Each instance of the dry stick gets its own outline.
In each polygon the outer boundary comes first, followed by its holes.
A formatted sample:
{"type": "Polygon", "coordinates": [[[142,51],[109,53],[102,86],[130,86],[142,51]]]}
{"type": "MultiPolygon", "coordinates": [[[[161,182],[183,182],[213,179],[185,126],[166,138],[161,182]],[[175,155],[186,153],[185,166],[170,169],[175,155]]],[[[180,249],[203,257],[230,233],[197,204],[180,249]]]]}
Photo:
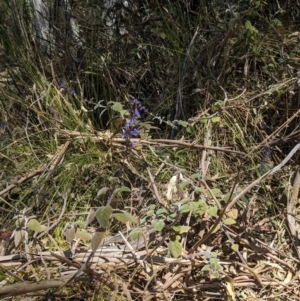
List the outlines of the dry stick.
{"type": "Polygon", "coordinates": [[[299,250],[300,245],[297,233],[296,226],[296,217],[295,219],[296,213],[296,205],[298,200],[298,196],[300,184],[300,166],[298,166],[291,191],[290,198],[288,199],[287,210],[287,218],[289,227],[292,235],[294,239],[296,249],[298,257],[299,259],[300,257],[300,248],[299,250]]]}
{"type": "MultiPolygon", "coordinates": [[[[131,141],[137,144],[141,144],[147,146],[154,145],[164,147],[181,147],[201,149],[205,149],[224,152],[233,153],[245,156],[247,154],[244,152],[236,151],[231,149],[227,147],[219,147],[199,145],[189,141],[174,140],[166,139],[154,139],[144,140],[137,138],[131,138],[131,141]]],[[[97,132],[96,134],[86,133],[82,133],[78,131],[61,130],[60,128],[59,132],[60,136],[76,139],[83,139],[87,137],[91,138],[95,142],[99,142],[106,143],[109,141],[112,143],[126,144],[127,140],[124,138],[111,138],[111,135],[105,134],[107,133],[97,132]]]]}
{"type": "Polygon", "coordinates": [[[1,264],[0,265],[0,269],[2,270],[9,275],[17,280],[22,281],[20,282],[24,282],[24,280],[22,278],[8,270],[8,269],[1,264]]]}
{"type": "Polygon", "coordinates": [[[216,228],[219,224],[222,219],[222,218],[226,212],[232,208],[242,196],[246,194],[250,189],[257,185],[264,179],[272,175],[283,167],[291,158],[297,151],[300,147],[300,143],[298,143],[291,151],[283,161],[272,169],[267,172],[249,185],[243,190],[235,197],[233,198],[231,202],[226,203],[217,220],[214,224],[202,239],[201,239],[192,247],[188,253],[188,254],[192,254],[197,248],[197,247],[205,242],[216,228]]]}
{"type": "Polygon", "coordinates": [[[52,289],[60,286],[66,282],[69,277],[70,276],[66,277],[62,277],[57,279],[41,281],[37,282],[32,282],[28,281],[15,284],[9,286],[1,287],[0,290],[0,299],[8,298],[9,297],[21,295],[34,292],[36,291],[52,289]]]}
{"type": "Polygon", "coordinates": [[[300,108],[298,111],[285,122],[277,129],[270,135],[266,138],[258,145],[251,151],[251,153],[255,151],[257,149],[267,144],[268,146],[268,141],[270,141],[270,139],[276,135],[290,123],[292,122],[292,120],[299,116],[300,112],[300,108]]]}
{"type": "Polygon", "coordinates": [[[258,282],[261,288],[265,287],[264,286],[264,285],[261,280],[260,278],[254,270],[255,269],[250,268],[250,267],[239,262],[235,262],[235,264],[239,265],[240,267],[244,267],[243,268],[248,270],[254,277],[258,282]]]}

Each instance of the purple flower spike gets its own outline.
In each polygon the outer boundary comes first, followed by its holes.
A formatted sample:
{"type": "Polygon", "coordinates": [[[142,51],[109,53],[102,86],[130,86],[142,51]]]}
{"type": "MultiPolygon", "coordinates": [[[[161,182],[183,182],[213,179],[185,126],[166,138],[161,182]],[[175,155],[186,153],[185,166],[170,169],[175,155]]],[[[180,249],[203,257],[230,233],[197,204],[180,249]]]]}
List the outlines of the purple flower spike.
{"type": "Polygon", "coordinates": [[[131,136],[136,137],[140,134],[140,130],[136,128],[134,128],[134,129],[130,131],[131,136]]]}

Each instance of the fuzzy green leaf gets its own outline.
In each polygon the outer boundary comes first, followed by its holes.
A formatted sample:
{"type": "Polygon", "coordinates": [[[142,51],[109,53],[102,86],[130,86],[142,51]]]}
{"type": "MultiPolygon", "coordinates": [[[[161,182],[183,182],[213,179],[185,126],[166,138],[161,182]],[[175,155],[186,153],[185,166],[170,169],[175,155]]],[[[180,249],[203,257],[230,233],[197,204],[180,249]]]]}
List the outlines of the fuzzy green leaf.
{"type": "Polygon", "coordinates": [[[216,233],[220,228],[220,227],[219,223],[213,231],[212,234],[216,233]]]}
{"type": "Polygon", "coordinates": [[[203,187],[199,187],[195,188],[194,192],[195,190],[195,193],[201,193],[205,190],[204,189],[203,187]]]}
{"type": "Polygon", "coordinates": [[[167,210],[165,208],[161,208],[156,211],[156,215],[158,215],[162,214],[167,213],[167,210]]]}
{"type": "Polygon", "coordinates": [[[75,229],[73,226],[65,230],[64,234],[66,238],[66,241],[69,243],[73,242],[72,241],[75,237],[75,229]]]}
{"type": "Polygon", "coordinates": [[[111,107],[111,109],[115,111],[120,112],[123,110],[123,107],[121,103],[115,102],[111,107]]]}
{"type": "Polygon", "coordinates": [[[235,220],[231,218],[226,218],[228,219],[223,220],[223,223],[226,225],[232,225],[236,223],[236,221],[235,220]]]}
{"type": "Polygon", "coordinates": [[[126,212],[120,212],[118,213],[113,213],[112,216],[113,217],[117,219],[119,221],[123,223],[130,222],[134,223],[138,223],[138,222],[137,218],[131,215],[130,213],[126,212]]]}
{"type": "Polygon", "coordinates": [[[180,207],[179,211],[182,213],[185,213],[190,211],[191,209],[191,205],[189,204],[184,204],[184,205],[180,207]]]}
{"type": "Polygon", "coordinates": [[[16,230],[14,234],[14,242],[16,249],[19,246],[23,238],[24,238],[25,232],[24,230],[16,230]]]}
{"type": "Polygon", "coordinates": [[[221,192],[220,189],[216,188],[212,188],[214,189],[211,189],[211,194],[212,192],[213,196],[216,196],[221,192]]]}
{"type": "Polygon", "coordinates": [[[97,229],[92,238],[91,243],[91,248],[94,253],[96,252],[100,244],[105,237],[105,235],[106,229],[102,228],[98,228],[100,229],[97,229]]]}
{"type": "Polygon", "coordinates": [[[130,232],[129,236],[132,240],[136,240],[140,238],[141,237],[142,237],[143,232],[140,228],[136,228],[134,229],[130,232]]]}
{"type": "Polygon", "coordinates": [[[217,216],[218,208],[216,207],[210,207],[207,211],[210,216],[212,217],[216,217],[217,216]]]}
{"type": "Polygon", "coordinates": [[[194,173],[196,174],[192,174],[190,178],[193,179],[200,179],[201,178],[201,174],[199,173],[194,173]]]}
{"type": "Polygon", "coordinates": [[[130,192],[131,190],[131,189],[125,186],[121,186],[123,187],[120,187],[116,189],[115,189],[114,193],[116,194],[117,193],[126,192],[130,192]]]}
{"type": "Polygon", "coordinates": [[[231,249],[236,252],[240,251],[239,250],[239,245],[237,244],[232,244],[231,249]]]}
{"type": "Polygon", "coordinates": [[[176,239],[175,241],[171,240],[169,243],[169,249],[172,255],[176,258],[180,257],[182,253],[182,246],[180,242],[176,239]]]}
{"type": "Polygon", "coordinates": [[[179,234],[186,233],[190,230],[191,227],[189,226],[173,226],[173,230],[179,234]]]}
{"type": "Polygon", "coordinates": [[[97,193],[97,197],[98,197],[102,195],[106,194],[109,189],[110,188],[104,187],[100,189],[97,193]]]}
{"type": "Polygon", "coordinates": [[[215,123],[220,121],[220,117],[218,116],[214,116],[216,117],[212,117],[211,121],[213,122],[211,123],[215,123]]]}
{"type": "Polygon", "coordinates": [[[84,229],[78,229],[76,232],[75,237],[76,239],[80,239],[84,242],[88,242],[91,241],[92,235],[89,233],[84,229]]]}
{"type": "Polygon", "coordinates": [[[112,208],[109,206],[101,206],[103,207],[99,207],[96,212],[96,218],[100,226],[100,227],[107,228],[109,225],[109,220],[112,212],[112,208]]]}
{"type": "Polygon", "coordinates": [[[190,181],[182,181],[179,186],[182,190],[183,189],[190,184],[190,181]]]}
{"type": "Polygon", "coordinates": [[[206,265],[200,270],[203,271],[210,271],[211,270],[211,266],[210,265],[206,265]]]}
{"type": "Polygon", "coordinates": [[[155,231],[159,232],[164,228],[165,224],[162,220],[159,220],[154,222],[154,227],[155,231]]]}
{"type": "Polygon", "coordinates": [[[45,231],[47,228],[46,226],[42,225],[35,219],[31,219],[27,224],[27,228],[31,230],[36,231],[37,233],[45,231]]]}

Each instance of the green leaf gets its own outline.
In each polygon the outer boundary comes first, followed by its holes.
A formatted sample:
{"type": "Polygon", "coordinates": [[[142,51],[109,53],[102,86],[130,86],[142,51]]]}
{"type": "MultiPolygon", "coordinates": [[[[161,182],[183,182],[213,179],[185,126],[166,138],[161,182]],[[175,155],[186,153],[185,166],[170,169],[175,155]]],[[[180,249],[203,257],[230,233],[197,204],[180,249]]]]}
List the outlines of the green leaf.
{"type": "Polygon", "coordinates": [[[201,193],[205,190],[204,189],[203,187],[197,187],[197,189],[196,187],[194,191],[197,193],[201,193]]]}
{"type": "Polygon", "coordinates": [[[140,238],[141,237],[142,237],[143,232],[140,228],[136,228],[134,229],[130,232],[129,236],[132,240],[136,240],[140,238]]]}
{"type": "Polygon", "coordinates": [[[155,231],[159,232],[164,228],[165,224],[162,220],[157,220],[159,221],[154,221],[154,227],[155,231]]]}
{"type": "Polygon", "coordinates": [[[210,216],[213,217],[217,217],[218,208],[216,207],[210,207],[207,211],[210,216]]]}
{"type": "Polygon", "coordinates": [[[156,211],[156,215],[160,215],[166,213],[167,213],[167,210],[165,208],[161,208],[156,211]]]}
{"type": "Polygon", "coordinates": [[[17,218],[15,223],[16,227],[22,227],[24,224],[25,219],[22,217],[18,218],[17,218]]]}
{"type": "Polygon", "coordinates": [[[211,266],[210,265],[206,265],[200,270],[203,271],[210,271],[211,270],[211,266]]]}
{"type": "Polygon", "coordinates": [[[131,189],[125,186],[121,186],[123,187],[120,187],[116,189],[115,190],[114,192],[115,194],[123,192],[130,192],[131,190],[131,189]]]}
{"type": "Polygon", "coordinates": [[[182,181],[179,186],[182,190],[183,189],[190,184],[190,181],[182,181]]]}
{"type": "Polygon", "coordinates": [[[67,242],[70,243],[72,243],[72,241],[75,237],[75,226],[74,228],[73,226],[65,230],[64,234],[67,242]]]}
{"type": "Polygon", "coordinates": [[[111,184],[113,184],[117,182],[118,182],[119,178],[117,177],[109,177],[108,180],[111,184]]]}
{"type": "Polygon", "coordinates": [[[103,207],[99,207],[96,212],[96,218],[100,226],[100,227],[107,228],[109,225],[109,220],[112,213],[112,208],[109,206],[101,206],[103,207]]]}
{"type": "Polygon", "coordinates": [[[148,218],[149,217],[153,216],[154,212],[154,210],[149,210],[147,213],[148,218]]]}
{"type": "Polygon", "coordinates": [[[223,220],[223,223],[226,225],[232,225],[236,223],[236,221],[235,220],[231,218],[226,218],[228,219],[223,220]]]}
{"type": "Polygon", "coordinates": [[[24,238],[25,232],[24,230],[16,230],[14,234],[14,241],[15,247],[18,247],[20,244],[23,238],[24,238]]]}
{"type": "Polygon", "coordinates": [[[213,231],[212,234],[216,233],[220,228],[220,227],[219,223],[213,231]]]}
{"type": "Polygon", "coordinates": [[[80,239],[84,242],[88,242],[91,241],[92,237],[93,236],[84,229],[78,229],[76,232],[75,237],[76,239],[80,239]]]}
{"type": "Polygon", "coordinates": [[[110,188],[104,187],[100,189],[97,193],[97,197],[98,197],[102,195],[106,194],[109,189],[110,188]]]}
{"type": "Polygon", "coordinates": [[[27,224],[26,227],[31,230],[36,231],[37,233],[45,231],[47,228],[46,226],[42,225],[35,219],[31,219],[27,224]]]}
{"type": "Polygon", "coordinates": [[[200,179],[202,177],[200,173],[196,173],[191,175],[191,179],[200,179]]]}
{"type": "Polygon", "coordinates": [[[173,230],[179,234],[186,233],[190,230],[191,227],[189,226],[173,226],[173,230]]]}
{"type": "Polygon", "coordinates": [[[91,241],[91,248],[94,253],[96,252],[100,244],[105,237],[105,235],[106,229],[102,228],[98,228],[94,234],[91,241]]]}
{"type": "Polygon", "coordinates": [[[121,103],[115,102],[114,103],[111,107],[111,109],[115,111],[120,112],[123,110],[123,107],[121,103]]]}
{"type": "Polygon", "coordinates": [[[240,251],[239,250],[239,245],[237,244],[232,244],[231,249],[236,252],[240,251]]]}
{"type": "Polygon", "coordinates": [[[220,117],[218,116],[214,116],[216,117],[212,117],[211,121],[213,122],[211,123],[215,123],[220,121],[220,117]]]}
{"type": "Polygon", "coordinates": [[[227,193],[224,197],[224,199],[223,197],[224,202],[228,202],[231,195],[231,193],[227,193]]]}
{"type": "Polygon", "coordinates": [[[177,237],[176,240],[171,240],[169,243],[169,249],[172,255],[176,258],[180,257],[182,253],[182,247],[181,243],[177,240],[177,237]]]}
{"type": "Polygon", "coordinates": [[[118,213],[113,213],[112,216],[113,217],[117,219],[119,221],[123,223],[130,222],[134,223],[138,223],[138,222],[137,218],[131,215],[130,213],[126,212],[120,212],[118,213]]]}
{"type": "Polygon", "coordinates": [[[211,188],[211,194],[212,192],[213,196],[217,196],[221,191],[221,190],[217,188],[213,188],[212,190],[211,188]]]}
{"type": "Polygon", "coordinates": [[[191,205],[189,204],[184,204],[184,205],[180,207],[179,211],[182,213],[190,212],[191,208],[191,205]]]}
{"type": "Polygon", "coordinates": [[[81,228],[84,228],[85,227],[85,223],[82,221],[77,221],[73,224],[81,228]]]}

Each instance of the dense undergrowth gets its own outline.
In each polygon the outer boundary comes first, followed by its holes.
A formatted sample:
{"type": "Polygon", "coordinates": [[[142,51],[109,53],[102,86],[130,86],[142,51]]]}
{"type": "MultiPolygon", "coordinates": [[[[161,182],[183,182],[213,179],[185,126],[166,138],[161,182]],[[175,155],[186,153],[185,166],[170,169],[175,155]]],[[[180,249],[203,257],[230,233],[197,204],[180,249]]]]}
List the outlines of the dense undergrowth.
{"type": "Polygon", "coordinates": [[[111,10],[117,17],[116,27],[107,27],[98,2],[74,3],[72,14],[79,24],[80,42],[72,40],[69,18],[63,5],[50,6],[53,40],[48,51],[36,36],[34,24],[34,12],[29,2],[16,0],[0,3],[1,74],[0,93],[0,214],[1,226],[0,297],[21,301],[25,294],[31,300],[299,300],[298,199],[299,156],[297,147],[299,140],[299,34],[297,30],[299,14],[289,1],[278,1],[274,4],[257,1],[239,1],[226,6],[216,1],[198,4],[194,1],[137,1],[115,5],[111,10]],[[24,295],[18,298],[16,291],[24,295]],[[42,288],[34,287],[39,282],[42,288]]]}

